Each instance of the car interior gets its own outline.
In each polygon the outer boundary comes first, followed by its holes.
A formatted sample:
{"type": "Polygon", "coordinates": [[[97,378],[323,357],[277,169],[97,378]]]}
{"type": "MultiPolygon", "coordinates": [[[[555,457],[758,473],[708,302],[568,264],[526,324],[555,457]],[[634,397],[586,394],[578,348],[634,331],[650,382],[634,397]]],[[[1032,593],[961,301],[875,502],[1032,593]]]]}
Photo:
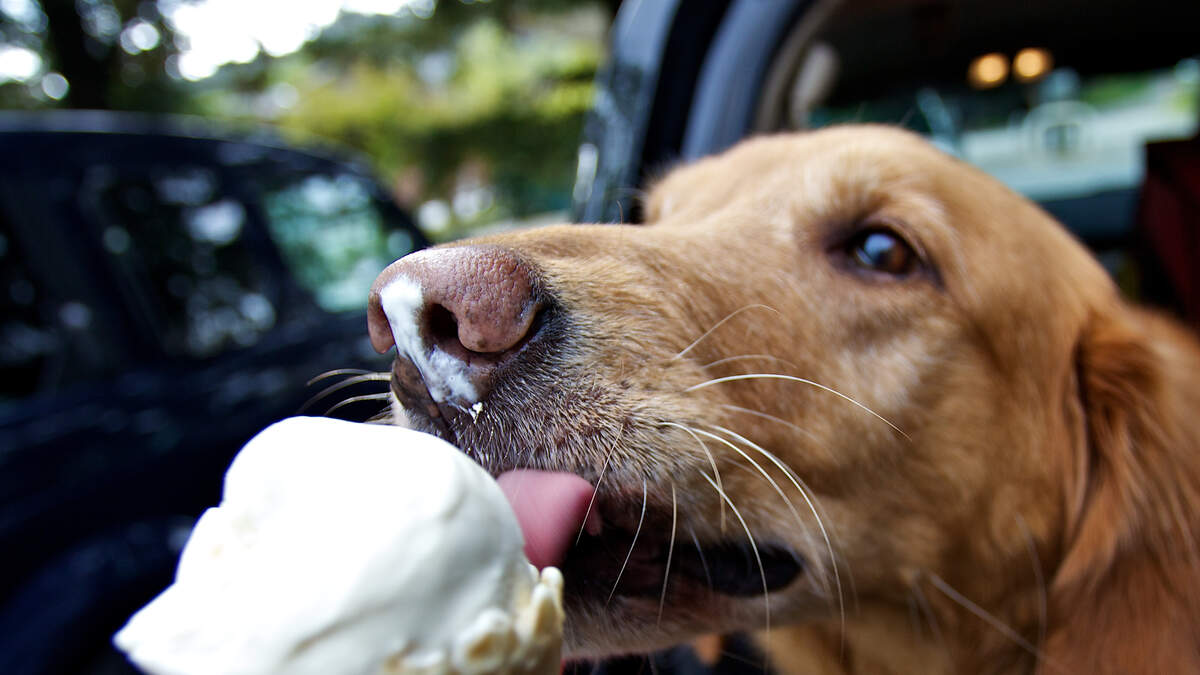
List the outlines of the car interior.
{"type": "Polygon", "coordinates": [[[1192,257],[1198,252],[1177,224],[1189,203],[1195,217],[1195,182],[1188,188],[1184,174],[1198,160],[1196,134],[1200,117],[1200,47],[1195,34],[1197,8],[1189,3],[1056,2],[1050,3],[938,2],[905,0],[838,4],[828,12],[811,11],[793,27],[766,74],[751,133],[766,133],[849,122],[876,122],[903,126],[926,136],[943,149],[997,177],[1013,189],[1036,201],[1088,244],[1130,295],[1177,310],[1195,323],[1195,312],[1182,297],[1191,282],[1180,265],[1163,267],[1164,258],[1186,249],[1192,257]]]}

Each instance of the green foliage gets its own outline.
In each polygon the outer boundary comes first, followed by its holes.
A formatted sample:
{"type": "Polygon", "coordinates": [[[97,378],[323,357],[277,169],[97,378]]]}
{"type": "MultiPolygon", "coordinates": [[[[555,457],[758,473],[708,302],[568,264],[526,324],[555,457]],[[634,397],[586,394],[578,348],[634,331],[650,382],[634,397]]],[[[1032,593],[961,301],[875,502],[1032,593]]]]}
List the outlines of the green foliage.
{"type": "Polygon", "coordinates": [[[1098,107],[1108,107],[1120,102],[1134,99],[1143,94],[1151,86],[1152,78],[1145,74],[1139,74],[1114,75],[1094,78],[1080,91],[1079,98],[1086,103],[1098,107]]]}
{"type": "MultiPolygon", "coordinates": [[[[482,166],[497,194],[495,207],[470,219],[455,218],[441,237],[455,236],[478,221],[565,208],[573,177],[574,153],[593,94],[592,80],[602,56],[600,41],[566,35],[553,20],[531,21],[521,29],[506,27],[494,13],[481,12],[479,18],[453,31],[432,27],[448,41],[436,47],[427,41],[421,50],[409,51],[411,45],[388,47],[401,41],[385,39],[387,29],[406,33],[414,29],[392,18],[378,20],[363,33],[372,36],[362,58],[352,59],[332,43],[342,40],[340,31],[333,31],[332,41],[319,40],[297,58],[324,54],[327,60],[316,60],[293,85],[300,91],[299,103],[280,117],[278,123],[298,139],[311,135],[339,140],[369,155],[383,173],[393,178],[408,169],[417,168],[425,181],[424,198],[452,200],[463,165],[482,166]],[[390,48],[393,59],[381,56],[390,48]]],[[[447,1],[438,7],[451,6],[462,12],[471,8],[447,1]]],[[[559,23],[573,19],[558,16],[559,23]]]]}

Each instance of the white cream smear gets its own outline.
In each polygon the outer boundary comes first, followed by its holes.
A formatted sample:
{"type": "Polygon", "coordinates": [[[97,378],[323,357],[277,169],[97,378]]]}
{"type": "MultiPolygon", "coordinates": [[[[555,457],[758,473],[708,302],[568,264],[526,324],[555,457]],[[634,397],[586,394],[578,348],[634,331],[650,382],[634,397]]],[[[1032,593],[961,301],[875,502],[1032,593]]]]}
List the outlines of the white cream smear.
{"type": "MultiPolygon", "coordinates": [[[[434,346],[427,352],[418,328],[420,315],[425,300],[420,283],[400,275],[380,290],[380,304],[389,323],[398,352],[403,353],[419,370],[433,400],[437,402],[444,402],[452,396],[463,402],[475,402],[479,400],[478,394],[468,378],[462,361],[445,353],[434,346]]],[[[410,255],[418,256],[420,252],[410,255]]]]}
{"type": "Polygon", "coordinates": [[[115,643],[140,667],[153,675],[455,673],[558,673],[562,626],[561,575],[552,567],[539,574],[522,553],[523,539],[516,518],[495,480],[460,451],[433,436],[398,427],[361,424],[321,418],[291,418],[269,427],[244,447],[227,472],[222,503],[201,516],[184,550],[174,583],[141,611],[115,636],[115,643]]]}

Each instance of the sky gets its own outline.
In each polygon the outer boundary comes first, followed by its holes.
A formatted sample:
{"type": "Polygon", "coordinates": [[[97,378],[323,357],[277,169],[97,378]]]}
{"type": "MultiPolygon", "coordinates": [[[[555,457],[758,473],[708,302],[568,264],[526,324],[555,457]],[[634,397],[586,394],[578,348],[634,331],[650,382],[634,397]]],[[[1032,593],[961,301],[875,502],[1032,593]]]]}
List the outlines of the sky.
{"type": "Polygon", "coordinates": [[[179,71],[185,78],[195,80],[210,76],[224,63],[250,61],[262,50],[273,56],[280,56],[295,51],[336,20],[341,10],[365,14],[394,14],[407,7],[419,16],[433,11],[433,2],[426,0],[203,0],[199,3],[180,0],[160,0],[160,7],[177,32],[188,39],[188,47],[180,54],[179,71]]]}
{"type": "MultiPolygon", "coordinates": [[[[341,11],[369,14],[393,14],[405,9],[418,16],[427,16],[433,12],[435,0],[158,0],[159,9],[188,45],[181,52],[177,65],[179,74],[188,80],[200,80],[213,74],[224,63],[251,61],[261,50],[276,57],[295,51],[335,21],[341,11]]],[[[0,83],[11,80],[30,82],[50,76],[37,53],[20,47],[0,45],[0,83]]],[[[156,47],[161,38],[150,24],[134,20],[122,27],[116,25],[121,47],[132,53],[156,47]]],[[[0,10],[15,20],[26,25],[37,25],[45,19],[34,0],[0,0],[0,10]]],[[[50,96],[56,89],[52,76],[50,96]]]]}

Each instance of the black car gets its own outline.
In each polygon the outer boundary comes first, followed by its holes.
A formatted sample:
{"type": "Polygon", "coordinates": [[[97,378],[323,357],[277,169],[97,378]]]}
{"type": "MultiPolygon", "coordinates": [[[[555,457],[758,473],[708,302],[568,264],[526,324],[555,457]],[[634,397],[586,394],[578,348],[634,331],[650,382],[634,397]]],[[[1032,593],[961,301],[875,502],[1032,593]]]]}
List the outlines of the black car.
{"type": "MultiPolygon", "coordinates": [[[[0,673],[129,672],[108,641],[126,617],[170,582],[179,550],[196,515],[219,499],[223,471],[241,445],[264,426],[302,410],[310,397],[358,372],[386,370],[387,364],[370,348],[365,331],[365,292],[381,267],[427,242],[364,168],[335,154],[294,150],[266,132],[233,137],[194,119],[165,120],[98,113],[0,115],[0,414],[0,673]],[[308,386],[310,379],[332,370],[343,375],[308,386]]],[[[366,380],[308,404],[313,415],[345,402],[334,414],[358,420],[382,411],[386,383],[366,380]]]]}

